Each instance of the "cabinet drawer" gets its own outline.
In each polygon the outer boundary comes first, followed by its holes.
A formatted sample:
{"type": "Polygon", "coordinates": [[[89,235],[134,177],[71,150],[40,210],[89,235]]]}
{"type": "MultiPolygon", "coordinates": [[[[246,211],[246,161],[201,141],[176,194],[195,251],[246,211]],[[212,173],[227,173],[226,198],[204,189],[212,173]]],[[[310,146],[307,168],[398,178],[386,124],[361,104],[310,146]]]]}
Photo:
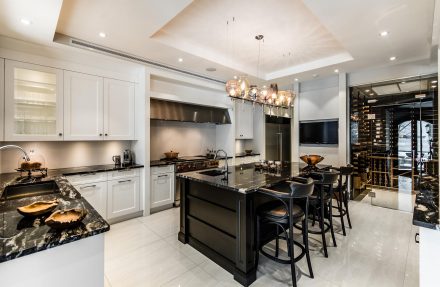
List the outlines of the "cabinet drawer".
{"type": "Polygon", "coordinates": [[[158,174],[165,173],[174,172],[175,166],[173,165],[167,165],[165,166],[161,166],[151,167],[151,174],[158,174]]]}
{"type": "Polygon", "coordinates": [[[108,188],[107,211],[107,218],[111,219],[130,214],[140,211],[140,195],[139,178],[135,177],[125,179],[113,180],[108,182],[108,188]]]}
{"type": "Polygon", "coordinates": [[[139,176],[139,169],[123,169],[125,170],[121,170],[108,172],[108,179],[110,180],[122,178],[127,177],[132,177],[139,176]]]}
{"type": "Polygon", "coordinates": [[[170,204],[174,203],[175,182],[174,173],[165,173],[163,174],[155,174],[151,176],[151,207],[153,208],[170,204]]]}
{"type": "Polygon", "coordinates": [[[101,172],[97,173],[90,173],[73,175],[65,176],[72,185],[78,185],[90,183],[105,181],[107,181],[107,176],[106,172],[101,172]]]}
{"type": "Polygon", "coordinates": [[[77,185],[73,185],[81,195],[82,197],[86,199],[99,214],[106,220],[107,204],[107,182],[96,182],[96,183],[77,185]]]}

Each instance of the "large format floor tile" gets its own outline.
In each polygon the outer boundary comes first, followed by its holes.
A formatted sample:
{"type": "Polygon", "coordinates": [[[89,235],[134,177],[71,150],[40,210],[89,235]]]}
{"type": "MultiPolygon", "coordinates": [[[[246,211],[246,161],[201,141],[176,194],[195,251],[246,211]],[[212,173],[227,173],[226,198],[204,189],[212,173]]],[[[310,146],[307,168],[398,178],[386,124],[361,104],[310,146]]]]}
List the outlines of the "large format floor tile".
{"type": "MultiPolygon", "coordinates": [[[[298,285],[305,287],[309,286],[336,287],[354,286],[359,287],[367,286],[418,287],[418,246],[414,241],[414,234],[419,230],[411,225],[412,214],[394,210],[372,206],[366,201],[362,202],[350,202],[350,207],[353,229],[347,229],[347,236],[342,235],[339,219],[335,218],[335,224],[337,247],[333,247],[330,234],[327,235],[329,258],[324,258],[320,235],[310,235],[311,257],[315,278],[310,278],[305,258],[296,264],[302,273],[298,285]]],[[[234,280],[232,275],[190,246],[183,244],[176,239],[179,226],[179,209],[172,209],[113,225],[105,237],[105,287],[152,286],[173,286],[177,287],[196,286],[242,286],[234,280]]],[[[251,286],[291,286],[290,266],[276,263],[261,255],[256,281],[251,286]]],[[[299,231],[295,230],[295,238],[301,242],[299,231]]],[[[287,246],[281,242],[281,248],[285,251],[287,246]]]]}

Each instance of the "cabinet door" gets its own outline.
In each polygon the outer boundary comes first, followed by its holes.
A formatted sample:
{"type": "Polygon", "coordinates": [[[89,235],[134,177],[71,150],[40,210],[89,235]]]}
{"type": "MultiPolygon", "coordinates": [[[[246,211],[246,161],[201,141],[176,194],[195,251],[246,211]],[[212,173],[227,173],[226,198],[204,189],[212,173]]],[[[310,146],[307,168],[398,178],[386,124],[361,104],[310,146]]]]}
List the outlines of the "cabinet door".
{"type": "Polygon", "coordinates": [[[105,220],[107,217],[107,182],[98,182],[94,183],[79,185],[74,186],[80,193],[92,206],[105,220]]]}
{"type": "Polygon", "coordinates": [[[239,139],[252,139],[253,137],[253,108],[252,104],[242,103],[237,103],[235,107],[236,113],[235,112],[236,118],[236,138],[239,139]]]}
{"type": "Polygon", "coordinates": [[[104,140],[134,140],[134,104],[135,90],[134,83],[110,79],[104,79],[104,140]]]}
{"type": "Polygon", "coordinates": [[[5,60],[5,141],[50,141],[63,140],[63,71],[58,69],[15,61],[5,60]]]}
{"type": "Polygon", "coordinates": [[[174,203],[174,194],[175,190],[174,179],[174,173],[165,173],[163,174],[158,174],[152,175],[151,184],[151,208],[152,208],[174,203]]]}
{"type": "Polygon", "coordinates": [[[3,124],[0,124],[0,141],[4,141],[4,124],[5,120],[4,115],[4,71],[4,59],[1,59],[0,57],[0,119],[3,124]]]}
{"type": "Polygon", "coordinates": [[[108,181],[107,218],[111,219],[130,214],[134,213],[140,210],[140,196],[139,177],[132,177],[123,179],[108,181]]]}
{"type": "Polygon", "coordinates": [[[65,115],[64,124],[64,140],[103,140],[103,78],[91,75],[66,71],[64,77],[64,117],[65,115]]]}

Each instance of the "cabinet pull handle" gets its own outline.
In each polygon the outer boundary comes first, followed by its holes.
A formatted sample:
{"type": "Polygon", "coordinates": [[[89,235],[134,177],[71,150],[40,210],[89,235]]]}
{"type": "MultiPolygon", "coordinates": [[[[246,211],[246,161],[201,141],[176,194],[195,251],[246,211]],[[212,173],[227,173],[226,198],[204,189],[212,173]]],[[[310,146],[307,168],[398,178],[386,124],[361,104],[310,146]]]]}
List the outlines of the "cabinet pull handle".
{"type": "Polygon", "coordinates": [[[94,175],[97,173],[95,172],[89,172],[91,173],[80,174],[80,176],[87,176],[94,175]]]}
{"type": "Polygon", "coordinates": [[[122,181],[118,181],[118,183],[131,182],[131,180],[120,180],[122,181]]]}
{"type": "Polygon", "coordinates": [[[417,243],[421,242],[419,240],[419,233],[416,233],[415,236],[415,242],[417,243]]]}
{"type": "Polygon", "coordinates": [[[108,136],[107,132],[105,135],[106,136],[108,136]]]}
{"type": "Polygon", "coordinates": [[[102,136],[102,133],[100,133],[99,136],[102,136]]]}
{"type": "Polygon", "coordinates": [[[90,188],[94,188],[97,186],[95,185],[88,185],[90,186],[86,186],[80,187],[81,190],[90,188]]]}
{"type": "Polygon", "coordinates": [[[159,175],[158,178],[164,177],[168,177],[170,175],[166,174],[163,174],[165,175],[159,175]]]}

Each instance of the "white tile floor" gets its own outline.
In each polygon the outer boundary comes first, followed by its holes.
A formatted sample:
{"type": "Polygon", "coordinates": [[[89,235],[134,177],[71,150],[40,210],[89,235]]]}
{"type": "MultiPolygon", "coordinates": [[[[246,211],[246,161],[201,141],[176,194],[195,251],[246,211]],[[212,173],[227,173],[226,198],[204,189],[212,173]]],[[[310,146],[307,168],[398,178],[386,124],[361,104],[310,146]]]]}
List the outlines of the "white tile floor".
{"type": "MultiPolygon", "coordinates": [[[[299,281],[299,286],[353,286],[357,287],[370,286],[398,286],[413,287],[418,286],[418,245],[414,243],[414,235],[417,229],[411,225],[412,214],[373,206],[366,202],[350,202],[350,209],[354,228],[344,238],[337,229],[337,247],[329,247],[329,258],[325,258],[320,251],[320,241],[311,238],[312,263],[316,279],[307,278],[308,269],[304,258],[298,265],[304,273],[299,281]]],[[[148,286],[172,286],[176,287],[197,286],[240,286],[229,273],[188,245],[184,245],[176,239],[179,225],[179,209],[171,209],[147,217],[139,218],[113,225],[105,237],[105,286],[113,287],[148,286]]],[[[258,269],[257,280],[250,286],[291,286],[290,266],[275,263],[260,255],[261,261],[258,269]]]]}

